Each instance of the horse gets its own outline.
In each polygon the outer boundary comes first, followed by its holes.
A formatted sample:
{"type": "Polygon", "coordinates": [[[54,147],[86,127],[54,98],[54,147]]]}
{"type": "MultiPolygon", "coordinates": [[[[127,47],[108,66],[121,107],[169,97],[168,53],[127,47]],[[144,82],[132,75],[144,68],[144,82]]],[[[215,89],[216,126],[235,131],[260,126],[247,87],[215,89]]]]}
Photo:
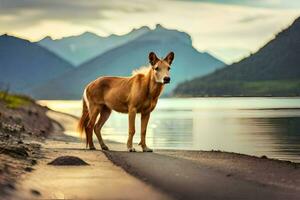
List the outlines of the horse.
{"type": "Polygon", "coordinates": [[[150,52],[148,56],[150,65],[148,67],[144,67],[138,70],[134,71],[132,77],[118,77],[108,76],[100,77],[88,84],[85,88],[83,94],[83,105],[82,114],[78,124],[78,129],[81,135],[85,131],[86,139],[86,147],[92,150],[96,149],[93,143],[93,130],[97,138],[102,150],[109,150],[109,149],[104,142],[101,135],[101,129],[110,116],[112,110],[122,113],[128,113],[129,128],[128,133],[127,148],[130,153],[136,151],[132,142],[135,131],[135,120],[137,112],[141,114],[141,139],[139,144],[142,148],[142,152],[150,152],[154,151],[146,145],[146,131],[151,112],[153,111],[163,90],[165,84],[170,83],[170,71],[172,62],[174,58],[174,53],[170,52],[164,59],[159,59],[154,52],[150,52]]]}

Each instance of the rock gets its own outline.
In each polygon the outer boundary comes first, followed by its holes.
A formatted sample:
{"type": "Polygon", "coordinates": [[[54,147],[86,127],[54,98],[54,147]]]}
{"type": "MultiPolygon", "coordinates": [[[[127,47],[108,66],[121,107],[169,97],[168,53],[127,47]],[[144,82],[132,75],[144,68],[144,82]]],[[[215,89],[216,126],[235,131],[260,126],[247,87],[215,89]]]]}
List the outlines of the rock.
{"type": "Polygon", "coordinates": [[[262,159],[266,159],[269,158],[265,155],[261,156],[262,159]]]}
{"type": "Polygon", "coordinates": [[[11,190],[15,190],[15,186],[11,183],[7,183],[6,186],[7,188],[11,190]]]}
{"type": "Polygon", "coordinates": [[[30,117],[33,113],[31,110],[28,110],[28,114],[30,117]]]}
{"type": "Polygon", "coordinates": [[[41,194],[38,190],[32,189],[30,190],[33,195],[40,196],[41,194]]]}
{"type": "Polygon", "coordinates": [[[29,155],[24,146],[8,146],[3,148],[2,153],[9,155],[12,157],[17,158],[22,158],[24,159],[28,157],[29,155]]]}
{"type": "Polygon", "coordinates": [[[33,159],[32,158],[31,163],[32,165],[36,165],[37,164],[37,160],[33,159]]]}
{"type": "Polygon", "coordinates": [[[75,166],[86,165],[90,165],[81,159],[77,157],[73,156],[62,156],[60,157],[59,157],[55,159],[49,163],[47,164],[50,165],[61,165],[61,166],[65,165],[69,166],[71,165],[75,166]]]}
{"type": "Polygon", "coordinates": [[[30,146],[35,149],[40,149],[41,147],[41,145],[36,143],[30,143],[30,146]]]}
{"type": "Polygon", "coordinates": [[[17,124],[21,124],[22,123],[22,119],[18,117],[15,119],[15,121],[17,124]]]}
{"type": "Polygon", "coordinates": [[[20,129],[21,131],[25,131],[25,126],[23,125],[21,125],[20,129]]]}
{"type": "Polygon", "coordinates": [[[33,168],[31,167],[26,167],[24,170],[27,172],[32,172],[33,170],[33,168]]]}

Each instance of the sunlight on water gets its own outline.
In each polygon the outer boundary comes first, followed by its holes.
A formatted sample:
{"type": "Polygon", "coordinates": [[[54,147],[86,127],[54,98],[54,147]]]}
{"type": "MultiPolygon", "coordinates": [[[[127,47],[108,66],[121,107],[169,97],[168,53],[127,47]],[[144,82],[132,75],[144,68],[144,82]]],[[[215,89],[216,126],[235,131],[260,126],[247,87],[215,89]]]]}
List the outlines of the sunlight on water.
{"type": "MultiPolygon", "coordinates": [[[[275,158],[300,162],[300,98],[187,98],[183,99],[179,98],[171,99],[160,99],[156,109],[152,114],[149,123],[147,134],[147,141],[148,145],[154,148],[204,150],[218,150],[234,152],[260,156],[264,155],[275,158]]],[[[102,132],[104,139],[112,140],[124,143],[127,139],[127,115],[113,112],[110,118],[103,128],[102,132]]],[[[80,117],[81,111],[81,101],[40,101],[41,104],[46,105],[51,109],[75,115],[80,117]]],[[[138,114],[136,122],[137,129],[134,141],[139,143],[140,117],[138,114]]]]}

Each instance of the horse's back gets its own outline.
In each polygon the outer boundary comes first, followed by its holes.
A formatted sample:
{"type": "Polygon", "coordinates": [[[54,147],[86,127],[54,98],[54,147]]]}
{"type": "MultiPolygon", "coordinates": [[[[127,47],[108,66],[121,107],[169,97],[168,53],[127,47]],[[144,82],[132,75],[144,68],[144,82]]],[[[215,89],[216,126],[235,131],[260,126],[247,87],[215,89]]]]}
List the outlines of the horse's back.
{"type": "Polygon", "coordinates": [[[124,77],[103,76],[105,77],[100,77],[92,82],[87,86],[86,91],[88,98],[91,101],[95,104],[103,104],[110,108],[119,112],[124,112],[128,111],[123,108],[127,101],[129,92],[130,92],[130,78],[124,77]]]}

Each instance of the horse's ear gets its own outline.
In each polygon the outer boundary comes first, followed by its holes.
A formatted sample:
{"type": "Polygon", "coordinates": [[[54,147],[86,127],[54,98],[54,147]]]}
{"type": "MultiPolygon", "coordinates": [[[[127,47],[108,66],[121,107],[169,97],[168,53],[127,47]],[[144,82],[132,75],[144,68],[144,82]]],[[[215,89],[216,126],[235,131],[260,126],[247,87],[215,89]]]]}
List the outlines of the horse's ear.
{"type": "Polygon", "coordinates": [[[154,66],[159,60],[155,53],[154,52],[150,52],[149,55],[149,61],[152,66],[154,66]]]}
{"type": "Polygon", "coordinates": [[[174,52],[171,52],[163,59],[171,65],[174,58],[174,52]]]}

